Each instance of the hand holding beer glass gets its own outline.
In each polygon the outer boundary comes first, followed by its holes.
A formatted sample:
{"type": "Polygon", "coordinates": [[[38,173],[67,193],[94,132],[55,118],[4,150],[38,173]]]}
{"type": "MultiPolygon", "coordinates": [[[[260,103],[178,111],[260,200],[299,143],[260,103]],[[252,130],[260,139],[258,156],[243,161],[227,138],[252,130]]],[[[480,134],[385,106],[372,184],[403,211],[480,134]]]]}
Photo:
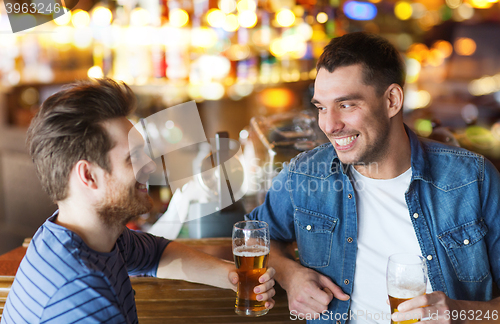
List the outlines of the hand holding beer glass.
{"type": "MultiPolygon", "coordinates": [[[[425,294],[427,285],[427,267],[425,259],[421,256],[409,254],[395,254],[389,257],[386,276],[387,276],[387,287],[391,310],[391,314],[398,312],[397,308],[402,303],[415,297],[425,294]]],[[[392,324],[396,323],[401,324],[409,324],[418,322],[418,319],[406,318],[404,319],[406,320],[395,322],[391,320],[392,324]]]]}
{"type": "Polygon", "coordinates": [[[240,315],[255,316],[259,316],[267,314],[268,310],[265,306],[266,301],[258,301],[257,296],[254,292],[254,288],[259,285],[259,277],[266,273],[270,246],[270,240],[268,224],[261,221],[240,221],[233,226],[232,239],[233,254],[239,278],[237,289],[237,295],[235,307],[235,312],[240,315]]]}

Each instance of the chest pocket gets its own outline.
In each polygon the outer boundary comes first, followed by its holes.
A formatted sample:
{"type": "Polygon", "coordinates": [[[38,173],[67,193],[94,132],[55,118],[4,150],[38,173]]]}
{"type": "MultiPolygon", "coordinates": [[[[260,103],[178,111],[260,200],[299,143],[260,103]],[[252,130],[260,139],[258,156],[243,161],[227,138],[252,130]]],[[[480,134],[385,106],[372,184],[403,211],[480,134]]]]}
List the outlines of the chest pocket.
{"type": "Polygon", "coordinates": [[[448,256],[453,266],[459,280],[465,282],[481,282],[490,275],[490,270],[486,245],[483,239],[488,230],[486,225],[483,220],[480,220],[460,226],[445,232],[438,236],[439,240],[446,250],[448,256]]]}
{"type": "Polygon", "coordinates": [[[329,265],[333,235],[333,231],[337,223],[338,219],[322,214],[302,209],[295,209],[294,219],[296,228],[296,234],[299,256],[301,263],[309,267],[326,267],[329,265]]]}

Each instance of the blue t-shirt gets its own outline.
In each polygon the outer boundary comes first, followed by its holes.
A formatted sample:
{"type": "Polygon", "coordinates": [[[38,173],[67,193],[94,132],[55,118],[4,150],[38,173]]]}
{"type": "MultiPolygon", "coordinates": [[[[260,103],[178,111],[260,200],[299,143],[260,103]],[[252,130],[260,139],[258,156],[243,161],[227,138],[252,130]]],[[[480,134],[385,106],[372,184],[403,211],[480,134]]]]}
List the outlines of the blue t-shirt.
{"type": "Polygon", "coordinates": [[[57,212],[42,225],[34,236],[20,265],[4,308],[1,324],[16,323],[138,323],[134,294],[128,274],[156,276],[157,268],[162,254],[169,241],[149,234],[130,230],[126,228],[118,239],[113,250],[109,253],[100,253],[89,248],[78,235],[67,229],[54,223],[57,212]]]}

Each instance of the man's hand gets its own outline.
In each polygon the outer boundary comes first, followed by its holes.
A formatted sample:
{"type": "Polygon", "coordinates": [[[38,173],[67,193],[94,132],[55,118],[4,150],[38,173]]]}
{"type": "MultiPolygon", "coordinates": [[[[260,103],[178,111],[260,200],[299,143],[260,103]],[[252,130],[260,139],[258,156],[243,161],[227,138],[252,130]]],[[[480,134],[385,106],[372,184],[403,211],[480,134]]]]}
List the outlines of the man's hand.
{"type": "Polygon", "coordinates": [[[417,318],[422,319],[426,322],[443,324],[496,323],[500,322],[500,300],[496,299],[488,302],[474,302],[455,300],[448,297],[441,291],[437,291],[426,295],[416,297],[399,305],[398,312],[391,316],[394,321],[408,320],[417,318]]]}
{"type": "Polygon", "coordinates": [[[286,288],[287,292],[290,311],[305,316],[310,313],[313,318],[319,318],[322,312],[326,311],[330,302],[334,297],[341,300],[347,300],[351,297],[345,293],[327,277],[311,269],[300,266],[298,270],[294,272],[286,288]]]}
{"type": "MultiPolygon", "coordinates": [[[[275,295],[275,291],[274,287],[275,283],[274,276],[276,272],[274,268],[269,267],[263,275],[259,277],[259,281],[261,284],[255,287],[254,291],[257,295],[256,299],[260,301],[264,300],[266,301],[265,306],[267,309],[271,309],[275,306],[275,301],[271,298],[275,295]]],[[[236,270],[233,270],[228,273],[228,278],[234,288],[232,288],[235,292],[237,289],[237,285],[239,278],[236,270]]]]}
{"type": "Polygon", "coordinates": [[[271,240],[271,250],[273,251],[268,262],[277,270],[277,274],[276,278],[279,283],[287,292],[289,307],[290,311],[302,317],[308,317],[319,318],[324,311],[328,309],[328,305],[334,297],[341,300],[347,300],[351,297],[347,295],[327,277],[311,269],[305,267],[295,260],[294,244],[271,240]]]}

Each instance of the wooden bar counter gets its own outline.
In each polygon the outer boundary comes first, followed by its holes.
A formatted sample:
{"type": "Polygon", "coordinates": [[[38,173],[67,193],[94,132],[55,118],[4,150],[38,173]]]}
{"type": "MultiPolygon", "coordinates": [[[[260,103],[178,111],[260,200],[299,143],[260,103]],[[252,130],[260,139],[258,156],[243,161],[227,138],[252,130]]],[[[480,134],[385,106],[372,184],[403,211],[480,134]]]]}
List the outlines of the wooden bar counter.
{"type": "MultiPolygon", "coordinates": [[[[206,285],[191,283],[183,281],[143,277],[133,277],[131,280],[135,295],[139,320],[140,324],[161,323],[203,324],[208,323],[275,323],[306,322],[304,321],[291,320],[285,291],[276,284],[275,306],[267,315],[255,318],[239,316],[234,313],[235,292],[206,285]]],[[[26,251],[26,247],[20,247],[0,256],[0,317],[3,310],[4,305],[18,267],[26,251]]],[[[211,238],[209,239],[180,239],[175,241],[185,244],[209,254],[232,261],[231,238],[211,238]]]]}

